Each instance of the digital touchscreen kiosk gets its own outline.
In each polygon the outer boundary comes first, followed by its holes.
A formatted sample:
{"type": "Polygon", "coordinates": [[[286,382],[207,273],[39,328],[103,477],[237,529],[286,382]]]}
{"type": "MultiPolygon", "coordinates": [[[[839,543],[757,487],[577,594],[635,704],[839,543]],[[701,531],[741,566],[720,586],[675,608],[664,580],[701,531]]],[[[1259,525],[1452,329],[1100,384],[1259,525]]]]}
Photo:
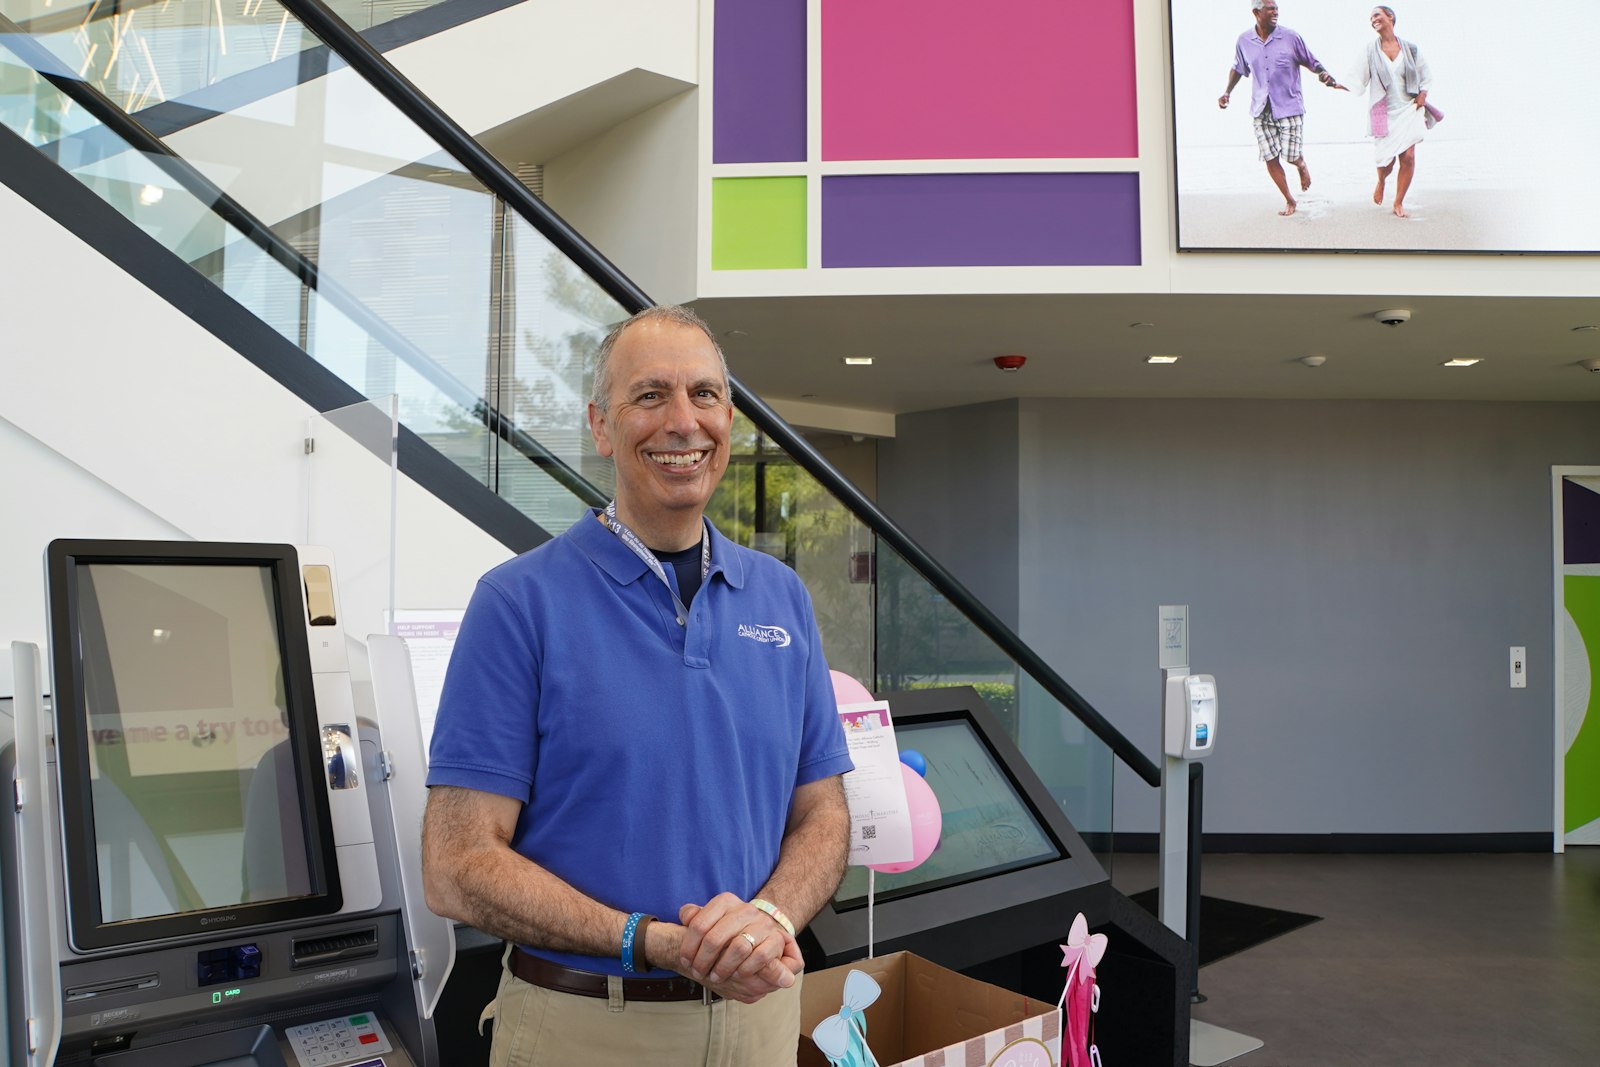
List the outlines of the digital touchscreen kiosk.
{"type": "MultiPolygon", "coordinates": [[[[902,874],[876,873],[872,914],[874,949],[879,954],[907,949],[954,970],[972,966],[1035,946],[1042,926],[1066,931],[1073,915],[1085,905],[1073,894],[1106,884],[1108,877],[1018,749],[972,687],[878,694],[890,703],[899,748],[919,750],[928,762],[927,781],[940,803],[943,824],[939,845],[924,863],[902,874]]],[[[809,967],[831,966],[866,956],[868,940],[867,869],[852,866],[834,897],[812,921],[801,940],[809,967]]]]}
{"type": "MultiPolygon", "coordinates": [[[[896,724],[896,738],[900,748],[920,751],[927,763],[926,779],[940,802],[943,825],[938,847],[921,865],[900,874],[878,873],[875,882],[876,901],[882,902],[1060,859],[1062,848],[1052,839],[967,717],[896,724]]],[[[865,906],[868,884],[867,867],[851,866],[834,899],[839,908],[865,906]]]]}
{"type": "Polygon", "coordinates": [[[314,699],[298,558],[292,546],[56,540],[48,552],[55,705],[71,935],[78,949],[92,949],[335,912],[341,904],[314,699]]]}

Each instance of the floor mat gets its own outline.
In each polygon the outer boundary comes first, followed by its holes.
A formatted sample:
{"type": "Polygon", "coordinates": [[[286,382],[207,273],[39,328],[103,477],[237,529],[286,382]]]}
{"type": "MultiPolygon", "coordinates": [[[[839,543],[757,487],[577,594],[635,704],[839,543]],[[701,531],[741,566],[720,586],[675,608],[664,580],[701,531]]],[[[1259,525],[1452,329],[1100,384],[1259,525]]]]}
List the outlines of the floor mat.
{"type": "MultiPolygon", "coordinates": [[[[1200,907],[1200,965],[1204,966],[1248,949],[1319,920],[1319,916],[1259,906],[1202,895],[1200,907]]],[[[1157,914],[1157,890],[1153,888],[1131,895],[1132,900],[1153,914],[1157,914]]]]}

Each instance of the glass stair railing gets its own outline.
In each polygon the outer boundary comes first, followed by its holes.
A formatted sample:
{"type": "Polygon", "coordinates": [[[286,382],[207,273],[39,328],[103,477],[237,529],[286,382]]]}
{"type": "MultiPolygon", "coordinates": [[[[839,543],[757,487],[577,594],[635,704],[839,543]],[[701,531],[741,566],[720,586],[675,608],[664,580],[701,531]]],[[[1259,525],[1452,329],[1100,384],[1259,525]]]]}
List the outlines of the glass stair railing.
{"type": "MultiPolygon", "coordinates": [[[[610,492],[610,464],[596,455],[585,424],[589,366],[606,329],[651,301],[318,0],[248,2],[249,21],[221,28],[212,0],[172,0],[117,10],[121,31],[53,21],[43,0],[0,0],[0,125],[42,154],[363,396],[399,395],[402,423],[548,532],[562,530],[610,492]],[[159,137],[129,113],[159,94],[202,111],[211,85],[191,70],[219,58],[226,38],[231,75],[253,77],[256,95],[159,137]],[[318,64],[319,78],[278,60],[288,53],[318,64]],[[131,42],[140,62],[119,66],[131,42]],[[157,7],[169,13],[170,26],[148,16],[157,7]]],[[[789,561],[811,590],[831,665],[882,690],[973,684],[996,711],[1085,839],[1109,850],[1114,776],[1119,763],[1153,786],[1160,781],[1155,765],[763,402],[736,381],[735,454],[709,514],[731,538],[789,561]]]]}
{"type": "MultiPolygon", "coordinates": [[[[12,14],[20,0],[0,0],[0,122],[364,396],[398,395],[406,426],[552,533],[571,523],[578,502],[603,502],[607,495],[584,472],[606,481],[581,422],[556,421],[584,398],[583,364],[611,323],[625,315],[620,306],[353,72],[331,60],[325,77],[303,81],[297,69],[268,70],[277,80],[257,83],[260,98],[160,138],[127,114],[151,86],[185,85],[192,65],[184,40],[205,51],[218,34],[193,31],[182,18],[140,26],[137,53],[154,66],[129,72],[116,86],[80,74],[100,67],[103,41],[65,29],[29,34],[12,14]]],[[[234,70],[274,55],[261,38],[267,21],[279,25],[290,49],[327,51],[287,10],[263,0],[253,6],[256,49],[246,49],[244,30],[232,34],[234,70]]],[[[121,47],[131,48],[139,13],[210,10],[216,0],[171,0],[128,12],[121,47]]]]}

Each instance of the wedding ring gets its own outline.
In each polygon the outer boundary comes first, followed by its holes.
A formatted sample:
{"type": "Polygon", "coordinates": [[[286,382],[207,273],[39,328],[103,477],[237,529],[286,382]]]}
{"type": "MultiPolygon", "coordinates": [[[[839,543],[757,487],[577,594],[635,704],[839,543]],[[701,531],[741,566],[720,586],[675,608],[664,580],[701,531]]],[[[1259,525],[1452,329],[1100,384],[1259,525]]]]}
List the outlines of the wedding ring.
{"type": "Polygon", "coordinates": [[[745,939],[753,950],[757,945],[757,939],[747,932],[745,932],[740,934],[741,937],[745,939]]]}

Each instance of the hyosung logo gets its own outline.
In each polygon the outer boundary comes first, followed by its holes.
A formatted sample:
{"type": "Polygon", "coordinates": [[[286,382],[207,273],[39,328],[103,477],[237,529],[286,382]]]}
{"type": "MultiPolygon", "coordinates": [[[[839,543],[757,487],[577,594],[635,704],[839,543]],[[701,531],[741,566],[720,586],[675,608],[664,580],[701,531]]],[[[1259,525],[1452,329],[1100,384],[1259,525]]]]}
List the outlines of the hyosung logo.
{"type": "Polygon", "coordinates": [[[748,638],[762,643],[771,644],[781,648],[789,646],[791,642],[790,634],[786,629],[773,625],[756,625],[745,623],[740,623],[737,632],[738,636],[748,638]]]}

